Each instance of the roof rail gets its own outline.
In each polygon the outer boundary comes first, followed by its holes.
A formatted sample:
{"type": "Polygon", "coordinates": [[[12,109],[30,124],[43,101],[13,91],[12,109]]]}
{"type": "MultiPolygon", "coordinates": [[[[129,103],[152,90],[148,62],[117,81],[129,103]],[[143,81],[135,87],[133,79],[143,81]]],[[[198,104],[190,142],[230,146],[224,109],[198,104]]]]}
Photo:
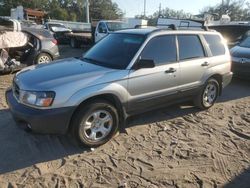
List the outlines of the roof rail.
{"type": "Polygon", "coordinates": [[[209,31],[209,28],[208,27],[203,25],[204,26],[180,26],[177,28],[188,28],[186,29],[193,28],[199,28],[204,30],[205,31],[209,31]]]}
{"type": "MultiPolygon", "coordinates": [[[[201,25],[203,26],[190,26],[189,24],[186,26],[177,26],[174,24],[159,24],[155,27],[157,28],[155,31],[165,30],[170,29],[174,30],[178,30],[183,28],[183,29],[187,28],[188,29],[195,28],[199,28],[205,31],[210,31],[210,30],[207,26],[201,25]],[[158,26],[164,26],[168,28],[158,28],[158,26]]],[[[136,24],[135,29],[140,29],[144,27],[152,27],[154,26],[142,25],[137,25],[136,24]]]]}
{"type": "Polygon", "coordinates": [[[167,26],[168,28],[166,29],[178,30],[177,26],[174,24],[159,24],[156,26],[167,26]]]}
{"type": "Polygon", "coordinates": [[[145,27],[152,27],[154,26],[142,25],[137,25],[133,28],[138,29],[145,27]]]}
{"type": "MultiPolygon", "coordinates": [[[[174,26],[179,29],[184,28],[189,29],[194,28],[198,28],[202,29],[206,31],[210,31],[209,30],[207,26],[205,26],[205,21],[201,20],[189,19],[176,19],[168,18],[168,19],[177,21],[181,22],[179,23],[179,27],[177,24],[172,24],[172,25],[176,25],[174,26]],[[191,25],[191,22],[195,22],[199,24],[201,25],[191,25]]],[[[167,26],[171,25],[171,24],[159,24],[156,26],[167,26]]]]}
{"type": "Polygon", "coordinates": [[[133,28],[138,29],[139,29],[143,27],[151,27],[157,28],[157,26],[168,26],[168,29],[177,30],[179,29],[173,24],[160,24],[162,25],[158,25],[155,27],[155,26],[141,25],[137,25],[133,28]]]}

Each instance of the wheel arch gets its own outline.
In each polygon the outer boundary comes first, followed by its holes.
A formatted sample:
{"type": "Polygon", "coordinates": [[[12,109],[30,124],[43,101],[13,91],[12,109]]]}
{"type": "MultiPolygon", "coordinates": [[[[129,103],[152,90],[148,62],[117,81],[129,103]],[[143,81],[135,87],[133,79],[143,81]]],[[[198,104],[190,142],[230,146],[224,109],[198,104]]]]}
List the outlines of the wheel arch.
{"type": "Polygon", "coordinates": [[[49,55],[52,61],[54,60],[53,56],[50,52],[45,50],[40,50],[42,51],[38,51],[40,52],[36,54],[38,55],[36,55],[34,63],[38,64],[37,63],[37,61],[39,57],[41,54],[45,54],[49,55]]]}
{"type": "Polygon", "coordinates": [[[97,100],[103,100],[108,102],[112,104],[117,109],[119,117],[119,124],[123,125],[127,116],[126,111],[120,100],[116,95],[108,93],[104,94],[101,94],[94,96],[91,97],[86,99],[80,103],[74,111],[71,117],[69,126],[68,127],[68,131],[71,127],[71,123],[75,115],[84,105],[88,104],[97,100]]]}
{"type": "Polygon", "coordinates": [[[46,50],[41,50],[39,54],[38,55],[38,56],[43,53],[47,54],[52,58],[50,59],[54,60],[53,56],[51,52],[46,50]]]}
{"type": "Polygon", "coordinates": [[[219,84],[219,96],[221,96],[222,92],[222,83],[223,79],[222,75],[218,74],[215,74],[211,76],[207,79],[209,80],[210,79],[215,79],[219,84]]]}

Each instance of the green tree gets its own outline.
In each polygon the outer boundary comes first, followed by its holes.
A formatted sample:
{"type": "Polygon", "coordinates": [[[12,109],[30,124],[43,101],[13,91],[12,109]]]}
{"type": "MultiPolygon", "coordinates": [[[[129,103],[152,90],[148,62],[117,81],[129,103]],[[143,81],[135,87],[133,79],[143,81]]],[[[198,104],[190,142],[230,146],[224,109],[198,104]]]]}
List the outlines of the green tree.
{"type": "MultiPolygon", "coordinates": [[[[84,8],[85,3],[81,0],[0,0],[0,16],[10,16],[10,8],[15,8],[20,5],[26,8],[38,9],[46,11],[51,19],[55,19],[73,21],[86,21],[86,11],[84,8]]],[[[122,11],[119,8],[117,4],[112,2],[112,0],[90,0],[90,19],[117,19],[122,17],[123,15],[122,11]]]]}
{"type": "Polygon", "coordinates": [[[11,8],[15,8],[20,5],[21,5],[26,8],[39,9],[43,10],[47,10],[49,8],[50,0],[10,0],[1,0],[0,7],[0,15],[3,16],[9,16],[11,8]]]}
{"type": "Polygon", "coordinates": [[[228,14],[231,18],[232,21],[237,21],[248,20],[250,19],[249,16],[250,16],[249,11],[250,6],[249,5],[245,0],[226,0],[224,4],[218,4],[214,6],[206,7],[201,11],[202,14],[205,13],[217,14],[219,17],[219,18],[224,14],[228,14]]]}
{"type": "Polygon", "coordinates": [[[90,18],[93,19],[105,19],[109,20],[122,18],[124,14],[123,13],[116,3],[113,3],[112,0],[91,0],[90,3],[90,18]]]}

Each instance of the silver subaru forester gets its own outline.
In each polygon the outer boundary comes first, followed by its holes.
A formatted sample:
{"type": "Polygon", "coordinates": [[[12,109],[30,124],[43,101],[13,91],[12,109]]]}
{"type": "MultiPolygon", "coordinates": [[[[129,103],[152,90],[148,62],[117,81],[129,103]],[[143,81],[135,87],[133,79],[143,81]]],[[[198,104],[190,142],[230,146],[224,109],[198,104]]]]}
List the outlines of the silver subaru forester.
{"type": "Polygon", "coordinates": [[[119,31],[109,35],[94,46],[82,58],[72,58],[55,61],[50,64],[43,64],[29,67],[16,74],[13,83],[13,87],[5,92],[8,104],[15,120],[35,132],[44,133],[69,133],[82,145],[93,147],[106,143],[118,130],[129,116],[148,111],[178,102],[192,100],[196,106],[202,109],[208,109],[214,104],[218,96],[222,94],[222,89],[229,84],[232,78],[230,54],[226,43],[221,35],[214,31],[171,30],[153,28],[137,29],[119,31]]]}

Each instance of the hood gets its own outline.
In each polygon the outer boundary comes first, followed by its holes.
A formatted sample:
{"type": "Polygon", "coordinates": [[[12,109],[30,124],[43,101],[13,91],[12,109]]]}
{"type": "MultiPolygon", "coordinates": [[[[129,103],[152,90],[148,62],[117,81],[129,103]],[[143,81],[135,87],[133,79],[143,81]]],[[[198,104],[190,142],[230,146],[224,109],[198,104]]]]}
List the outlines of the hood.
{"type": "Polygon", "coordinates": [[[85,62],[79,59],[73,58],[68,59],[60,60],[53,62],[49,64],[43,64],[35,66],[28,67],[17,74],[15,80],[19,86],[21,90],[42,91],[53,91],[57,89],[67,90],[68,89],[72,90],[76,90],[82,89],[86,87],[97,85],[102,83],[111,82],[118,79],[123,79],[126,75],[127,70],[119,70],[111,69],[99,66],[85,62]]]}
{"type": "Polygon", "coordinates": [[[243,47],[239,46],[237,46],[233,47],[230,51],[230,52],[233,57],[246,58],[250,59],[250,48],[243,47]]]}

